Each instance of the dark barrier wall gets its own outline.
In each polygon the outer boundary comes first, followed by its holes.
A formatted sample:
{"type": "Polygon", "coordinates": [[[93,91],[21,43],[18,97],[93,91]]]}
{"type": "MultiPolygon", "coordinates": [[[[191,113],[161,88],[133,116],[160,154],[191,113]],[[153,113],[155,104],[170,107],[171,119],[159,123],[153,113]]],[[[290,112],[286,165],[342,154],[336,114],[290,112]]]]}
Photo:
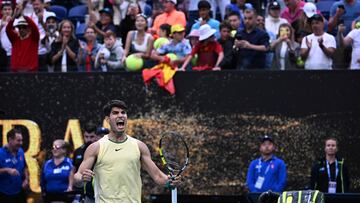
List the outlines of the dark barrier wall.
{"type": "MultiPolygon", "coordinates": [[[[189,143],[191,150],[191,164],[185,174],[186,178],[183,187],[179,189],[179,194],[232,195],[240,194],[250,160],[258,157],[258,137],[266,133],[271,133],[275,137],[277,146],[277,155],[283,158],[287,164],[288,174],[287,189],[303,189],[307,184],[312,163],[323,154],[323,139],[332,135],[339,139],[340,154],[345,157],[350,167],[352,182],[351,186],[353,191],[360,191],[360,166],[358,150],[360,141],[360,71],[257,71],[225,72],[211,72],[177,73],[175,77],[176,95],[171,96],[153,84],[145,88],[140,73],[104,73],[88,74],[84,73],[50,74],[0,74],[0,93],[1,97],[0,108],[5,112],[0,121],[2,129],[7,129],[11,125],[25,125],[25,148],[32,159],[30,166],[33,170],[32,189],[38,192],[36,186],[36,177],[44,157],[42,152],[49,151],[52,140],[66,137],[77,146],[81,140],[73,138],[79,135],[79,127],[91,120],[101,123],[103,119],[101,108],[110,99],[122,99],[128,102],[130,119],[128,133],[148,144],[156,164],[160,163],[156,148],[160,136],[164,131],[175,130],[183,134],[189,143]],[[34,140],[38,140],[38,151],[36,145],[34,140]]],[[[144,197],[151,193],[164,193],[163,187],[154,187],[153,182],[144,173],[144,197]]]]}

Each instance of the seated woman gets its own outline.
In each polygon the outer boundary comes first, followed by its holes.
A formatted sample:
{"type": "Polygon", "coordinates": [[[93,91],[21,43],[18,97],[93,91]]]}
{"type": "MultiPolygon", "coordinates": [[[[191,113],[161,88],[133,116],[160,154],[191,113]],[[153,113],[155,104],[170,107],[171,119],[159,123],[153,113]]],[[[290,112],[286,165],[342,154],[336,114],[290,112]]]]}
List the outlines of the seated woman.
{"type": "Polygon", "coordinates": [[[144,67],[149,68],[147,67],[151,67],[149,60],[153,46],[153,40],[154,42],[152,35],[146,32],[147,28],[147,18],[146,16],[142,14],[137,14],[135,22],[136,30],[128,32],[125,45],[124,56],[122,60],[124,63],[126,58],[126,57],[132,54],[134,54],[138,57],[144,59],[144,67]]]}
{"type": "Polygon", "coordinates": [[[43,167],[41,175],[41,184],[42,194],[44,198],[45,203],[56,201],[69,202],[71,197],[68,197],[67,192],[72,191],[74,170],[71,158],[67,157],[67,153],[69,146],[69,144],[63,140],[58,139],[53,142],[52,151],[52,159],[46,161],[43,167]]]}
{"type": "Polygon", "coordinates": [[[299,51],[300,45],[295,41],[294,37],[294,33],[292,28],[290,24],[285,23],[280,25],[279,30],[277,37],[277,39],[271,43],[270,48],[272,50],[274,50],[273,68],[276,69],[282,70],[289,69],[295,69],[297,68],[297,64],[296,60],[299,55],[299,51]]]}

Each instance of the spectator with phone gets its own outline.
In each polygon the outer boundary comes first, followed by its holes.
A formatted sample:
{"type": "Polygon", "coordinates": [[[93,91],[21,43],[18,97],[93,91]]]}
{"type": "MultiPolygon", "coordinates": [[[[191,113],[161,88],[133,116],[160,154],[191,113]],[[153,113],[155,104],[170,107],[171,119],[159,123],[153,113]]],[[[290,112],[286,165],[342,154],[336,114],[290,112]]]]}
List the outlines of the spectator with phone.
{"type": "Polygon", "coordinates": [[[345,31],[345,27],[340,25],[339,24],[339,29],[340,41],[340,45],[348,46],[352,46],[352,50],[351,61],[350,69],[354,70],[355,69],[360,69],[360,29],[354,29],[349,32],[346,37],[342,36],[345,31]]]}
{"type": "Polygon", "coordinates": [[[94,28],[97,34],[97,39],[99,43],[103,43],[104,42],[104,38],[106,34],[107,31],[111,31],[115,33],[116,33],[116,28],[113,22],[113,19],[114,13],[112,9],[108,7],[104,8],[99,11],[100,17],[99,21],[97,22],[94,21],[95,17],[93,17],[94,14],[92,10],[90,14],[90,18],[89,25],[87,26],[94,28]]]}
{"type": "Polygon", "coordinates": [[[294,36],[294,31],[290,24],[285,23],[280,25],[278,32],[277,39],[271,43],[270,48],[272,50],[274,50],[273,68],[276,69],[284,70],[291,69],[295,69],[297,68],[296,64],[296,60],[299,53],[299,51],[300,45],[295,41],[294,36]]]}
{"type": "Polygon", "coordinates": [[[329,32],[336,33],[337,26],[341,23],[338,23],[342,20],[346,28],[344,33],[345,35],[349,33],[351,29],[351,25],[353,20],[360,16],[360,2],[356,0],[339,0],[341,1],[334,2],[330,10],[330,15],[328,29],[329,32]]]}
{"type": "Polygon", "coordinates": [[[240,30],[236,33],[234,47],[237,53],[236,52],[237,65],[237,69],[243,70],[244,69],[265,69],[266,53],[269,47],[269,36],[266,32],[262,30],[257,27],[257,14],[255,10],[251,9],[247,9],[244,13],[245,28],[244,30],[240,30]]]}
{"type": "Polygon", "coordinates": [[[223,21],[220,25],[220,37],[218,40],[218,41],[222,47],[224,52],[224,58],[220,64],[221,69],[234,69],[237,67],[233,65],[235,63],[233,46],[234,44],[234,39],[235,38],[231,37],[231,26],[228,21],[223,21]]]}

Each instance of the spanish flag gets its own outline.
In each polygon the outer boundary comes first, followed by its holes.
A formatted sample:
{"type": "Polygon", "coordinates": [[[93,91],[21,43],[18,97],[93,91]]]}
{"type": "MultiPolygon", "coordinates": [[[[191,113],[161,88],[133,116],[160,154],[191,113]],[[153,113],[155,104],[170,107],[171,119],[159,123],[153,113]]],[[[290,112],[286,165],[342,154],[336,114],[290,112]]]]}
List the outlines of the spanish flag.
{"type": "Polygon", "coordinates": [[[152,78],[155,78],[159,86],[159,87],[163,88],[168,91],[171,95],[175,95],[175,87],[173,81],[173,76],[174,76],[176,72],[176,68],[166,63],[159,63],[161,64],[157,65],[150,69],[143,69],[142,73],[143,79],[146,85],[150,84],[152,78]]]}

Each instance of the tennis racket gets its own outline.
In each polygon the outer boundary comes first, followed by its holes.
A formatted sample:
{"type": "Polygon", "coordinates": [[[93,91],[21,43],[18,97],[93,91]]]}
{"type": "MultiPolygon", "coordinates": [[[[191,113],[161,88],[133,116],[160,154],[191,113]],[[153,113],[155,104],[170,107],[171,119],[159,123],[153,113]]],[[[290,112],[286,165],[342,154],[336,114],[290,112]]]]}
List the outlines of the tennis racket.
{"type": "MultiPolygon", "coordinates": [[[[187,145],[183,137],[179,133],[175,132],[168,132],[163,134],[159,142],[159,152],[161,160],[163,165],[167,170],[172,179],[174,179],[182,173],[189,164],[189,150],[187,145]]],[[[172,191],[172,203],[177,203],[177,190],[175,187],[172,191]]]]}

